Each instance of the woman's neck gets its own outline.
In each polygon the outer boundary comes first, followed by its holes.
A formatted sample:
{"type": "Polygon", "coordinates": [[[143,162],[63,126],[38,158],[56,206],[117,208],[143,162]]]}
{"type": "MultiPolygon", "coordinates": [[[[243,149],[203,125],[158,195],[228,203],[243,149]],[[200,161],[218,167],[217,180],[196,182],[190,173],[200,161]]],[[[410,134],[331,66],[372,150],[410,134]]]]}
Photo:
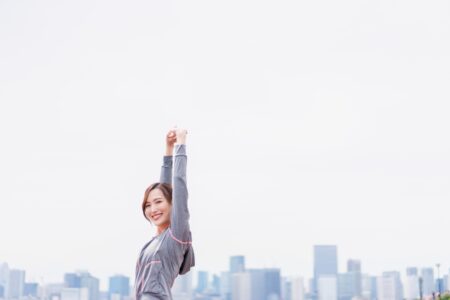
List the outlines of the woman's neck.
{"type": "Polygon", "coordinates": [[[169,227],[170,223],[166,223],[168,224],[163,224],[157,227],[157,235],[161,234],[163,232],[169,227]]]}

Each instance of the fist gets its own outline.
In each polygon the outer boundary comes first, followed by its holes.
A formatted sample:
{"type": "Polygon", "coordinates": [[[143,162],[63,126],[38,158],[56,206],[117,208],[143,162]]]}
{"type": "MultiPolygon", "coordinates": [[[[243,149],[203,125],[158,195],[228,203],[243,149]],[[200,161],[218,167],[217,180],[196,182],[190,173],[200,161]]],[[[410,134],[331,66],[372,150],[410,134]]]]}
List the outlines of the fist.
{"type": "Polygon", "coordinates": [[[177,140],[176,132],[175,129],[171,129],[166,135],[166,143],[167,147],[172,148],[177,140]]]}
{"type": "Polygon", "coordinates": [[[186,139],[187,131],[188,130],[180,128],[176,128],[175,131],[176,138],[176,142],[179,144],[184,144],[186,143],[186,139]]]}

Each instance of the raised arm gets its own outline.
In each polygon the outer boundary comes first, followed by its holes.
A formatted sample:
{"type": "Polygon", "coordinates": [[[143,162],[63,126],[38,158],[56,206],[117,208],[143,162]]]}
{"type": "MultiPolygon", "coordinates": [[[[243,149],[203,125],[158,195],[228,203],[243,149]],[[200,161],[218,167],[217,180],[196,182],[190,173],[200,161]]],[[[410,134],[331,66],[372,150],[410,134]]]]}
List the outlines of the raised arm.
{"type": "Polygon", "coordinates": [[[190,238],[189,218],[188,201],[188,195],[186,173],[187,162],[186,147],[186,130],[177,129],[176,136],[177,134],[177,141],[174,148],[173,182],[172,212],[171,215],[171,225],[170,225],[173,237],[180,242],[184,243],[188,243],[190,238]]]}
{"type": "Polygon", "coordinates": [[[176,141],[176,134],[174,128],[167,133],[166,138],[166,152],[164,157],[163,158],[163,164],[161,168],[160,181],[161,183],[165,183],[172,184],[172,171],[173,159],[172,155],[173,155],[174,144],[176,141]]]}

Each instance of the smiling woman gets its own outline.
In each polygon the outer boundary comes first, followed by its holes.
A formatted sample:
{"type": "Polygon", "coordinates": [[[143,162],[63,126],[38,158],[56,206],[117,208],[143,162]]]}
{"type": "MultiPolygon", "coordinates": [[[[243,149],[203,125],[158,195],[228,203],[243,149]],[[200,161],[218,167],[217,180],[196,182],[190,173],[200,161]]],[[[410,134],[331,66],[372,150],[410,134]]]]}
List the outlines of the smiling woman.
{"type": "Polygon", "coordinates": [[[187,131],[182,129],[172,129],[166,136],[166,155],[163,159],[160,182],[154,183],[145,190],[142,206],[142,210],[146,219],[156,226],[158,234],[145,244],[140,253],[136,266],[135,290],[136,300],[150,300],[157,299],[172,300],[171,288],[178,274],[186,274],[195,263],[190,229],[189,225],[188,194],[186,180],[186,166],[187,162],[186,147],[186,137],[187,131]],[[173,166],[173,179],[172,176],[172,164],[173,166]]]}
{"type": "Polygon", "coordinates": [[[172,201],[172,188],[169,184],[165,183],[154,183],[148,187],[144,194],[144,199],[142,205],[142,209],[143,213],[147,220],[151,221],[155,225],[157,226],[158,234],[159,234],[170,224],[170,220],[172,201]]]}

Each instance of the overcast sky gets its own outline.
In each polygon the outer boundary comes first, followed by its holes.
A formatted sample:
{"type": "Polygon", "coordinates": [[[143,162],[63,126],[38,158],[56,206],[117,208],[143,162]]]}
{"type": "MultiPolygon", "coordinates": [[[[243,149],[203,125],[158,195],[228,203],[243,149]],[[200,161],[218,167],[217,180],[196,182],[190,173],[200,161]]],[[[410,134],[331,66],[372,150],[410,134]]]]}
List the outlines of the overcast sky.
{"type": "Polygon", "coordinates": [[[248,267],[281,267],[283,274],[312,276],[313,244],[337,244],[341,272],[348,258],[361,259],[363,271],[376,275],[385,270],[402,270],[409,265],[421,267],[440,262],[445,270],[449,269],[450,127],[450,1],[385,0],[303,1],[200,0],[128,1],[103,0],[75,1],[31,1],[1,0],[0,5],[0,240],[0,260],[27,271],[27,280],[62,281],[63,273],[85,268],[101,280],[105,288],[107,277],[118,272],[132,277],[139,250],[154,233],[139,209],[145,187],[159,178],[166,131],[175,124],[188,129],[188,181],[192,231],[197,263],[196,270],[226,271],[230,255],[245,254],[248,267]]]}

